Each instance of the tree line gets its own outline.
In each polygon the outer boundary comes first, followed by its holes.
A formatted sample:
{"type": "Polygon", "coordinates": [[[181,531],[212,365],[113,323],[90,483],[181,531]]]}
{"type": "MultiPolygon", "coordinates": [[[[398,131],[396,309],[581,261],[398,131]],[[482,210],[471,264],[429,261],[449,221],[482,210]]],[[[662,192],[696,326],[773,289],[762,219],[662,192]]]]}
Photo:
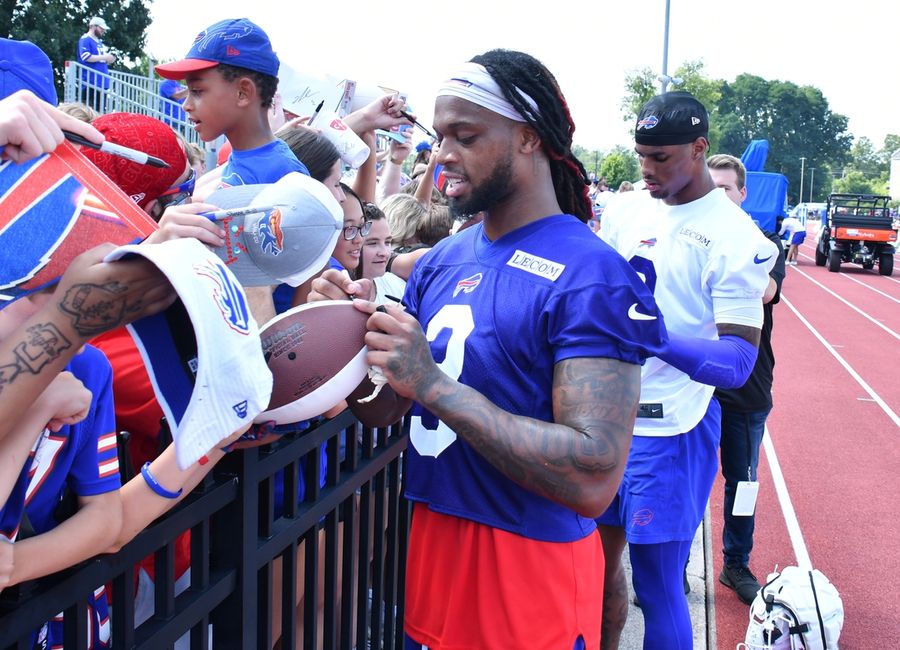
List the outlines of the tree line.
{"type": "MultiPolygon", "coordinates": [[[[866,137],[855,139],[848,131],[848,117],[831,111],[822,91],[812,86],[800,86],[790,81],[767,80],[755,75],[741,74],[732,82],[707,77],[702,60],[680,66],[672,76],[684,80],[674,89],[690,91],[710,110],[710,151],[740,157],[752,139],[769,140],[769,152],[764,171],[783,173],[789,180],[789,202],[822,201],[832,192],[887,194],[891,155],[900,148],[900,135],[889,134],[879,148],[866,137]],[[803,198],[799,196],[802,170],[804,175],[803,198]]],[[[588,150],[577,146],[575,152],[588,171],[605,178],[614,190],[622,180],[634,180],[640,176],[637,160],[630,148],[619,146],[608,152],[588,150]]],[[[641,106],[660,91],[655,73],[648,67],[627,74],[621,107],[624,120],[633,122],[641,106]]]]}
{"type": "MultiPolygon", "coordinates": [[[[752,139],[768,139],[770,147],[765,171],[782,172],[789,180],[790,202],[821,201],[832,191],[887,194],[891,154],[900,148],[900,135],[889,134],[880,147],[864,137],[855,140],[847,130],[848,118],[830,110],[827,100],[818,88],[743,74],[731,82],[706,76],[703,61],[691,61],[678,68],[673,76],[684,81],[677,87],[693,93],[710,111],[710,151],[740,156],[752,139]],[[801,170],[804,174],[804,197],[799,197],[801,170]]],[[[58,93],[63,96],[65,61],[76,59],[78,38],[86,31],[89,19],[97,14],[114,26],[104,37],[105,44],[118,58],[111,68],[144,73],[148,68],[148,58],[144,51],[147,29],[150,24],[149,0],[0,0],[0,32],[9,38],[32,41],[45,51],[53,63],[58,93]]],[[[608,151],[592,150],[576,145],[573,151],[590,173],[605,177],[613,190],[624,180],[634,181],[639,178],[638,162],[630,147],[618,146],[608,151]]],[[[624,120],[632,122],[641,105],[659,91],[655,74],[649,67],[632,71],[627,77],[621,107],[624,120]]]]}

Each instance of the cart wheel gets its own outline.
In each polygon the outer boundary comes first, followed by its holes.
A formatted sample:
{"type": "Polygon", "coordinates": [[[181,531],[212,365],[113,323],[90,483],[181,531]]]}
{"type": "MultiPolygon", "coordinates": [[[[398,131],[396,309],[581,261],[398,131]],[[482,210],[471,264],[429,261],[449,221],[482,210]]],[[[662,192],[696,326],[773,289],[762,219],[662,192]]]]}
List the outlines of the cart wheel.
{"type": "Polygon", "coordinates": [[[833,249],[829,252],[828,259],[828,270],[831,272],[837,272],[840,270],[841,262],[841,251],[833,249]]]}

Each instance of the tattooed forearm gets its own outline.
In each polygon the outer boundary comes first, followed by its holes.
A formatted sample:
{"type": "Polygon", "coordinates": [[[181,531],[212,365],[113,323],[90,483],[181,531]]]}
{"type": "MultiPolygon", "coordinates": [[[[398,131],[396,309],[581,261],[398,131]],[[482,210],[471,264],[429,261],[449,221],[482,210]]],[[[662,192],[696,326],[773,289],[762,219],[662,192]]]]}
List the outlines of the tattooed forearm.
{"type": "Polygon", "coordinates": [[[13,346],[13,359],[0,365],[0,393],[22,373],[26,373],[34,375],[39,374],[46,365],[59,358],[64,351],[72,347],[72,343],[51,323],[37,323],[26,328],[23,340],[13,346]]]}
{"type": "Polygon", "coordinates": [[[554,377],[553,398],[555,423],[550,423],[511,414],[499,408],[475,391],[454,383],[440,382],[427,392],[433,393],[424,400],[426,406],[504,474],[524,487],[583,513],[602,511],[612,497],[621,478],[629,448],[640,390],[640,367],[610,359],[570,359],[557,364],[554,377]]]}
{"type": "Polygon", "coordinates": [[[125,296],[128,288],[115,280],[102,285],[92,284],[77,284],[67,289],[63,298],[58,304],[60,310],[70,316],[74,329],[82,336],[89,337],[102,333],[125,323],[127,315],[140,309],[142,301],[138,300],[130,305],[125,296]]]}

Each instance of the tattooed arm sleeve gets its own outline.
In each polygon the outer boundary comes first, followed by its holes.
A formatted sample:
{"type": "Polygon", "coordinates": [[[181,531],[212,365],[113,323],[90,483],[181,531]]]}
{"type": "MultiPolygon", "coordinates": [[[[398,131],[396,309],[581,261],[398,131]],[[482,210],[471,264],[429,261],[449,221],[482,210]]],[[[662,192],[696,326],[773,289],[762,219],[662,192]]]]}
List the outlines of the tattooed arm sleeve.
{"type": "Polygon", "coordinates": [[[574,358],[557,362],[554,371],[553,400],[555,422],[551,423],[512,414],[499,408],[478,392],[439,373],[435,382],[422,392],[423,404],[509,478],[525,488],[570,508],[587,517],[596,517],[603,513],[614,496],[622,477],[629,449],[640,391],[640,366],[606,358],[574,358]]]}

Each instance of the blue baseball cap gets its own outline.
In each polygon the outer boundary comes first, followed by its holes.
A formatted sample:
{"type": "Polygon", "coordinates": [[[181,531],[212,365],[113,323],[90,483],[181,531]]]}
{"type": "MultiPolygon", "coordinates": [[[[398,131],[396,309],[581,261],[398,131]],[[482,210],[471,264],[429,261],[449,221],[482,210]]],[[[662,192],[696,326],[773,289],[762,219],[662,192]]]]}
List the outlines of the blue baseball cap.
{"type": "Polygon", "coordinates": [[[416,151],[419,152],[424,151],[422,150],[432,151],[432,144],[426,141],[421,141],[423,142],[418,143],[416,147],[416,151]]]}
{"type": "Polygon", "coordinates": [[[278,76],[280,62],[271,45],[269,38],[261,28],[246,18],[224,20],[214,24],[198,34],[191,49],[183,60],[156,66],[155,70],[164,78],[176,80],[183,79],[189,73],[212,68],[220,64],[224,64],[247,69],[275,77],[278,76]]]}
{"type": "Polygon", "coordinates": [[[38,97],[54,106],[58,105],[58,98],[54,83],[52,64],[46,54],[36,45],[28,41],[18,41],[0,38],[0,98],[4,98],[22,89],[30,90],[38,97]]]}

